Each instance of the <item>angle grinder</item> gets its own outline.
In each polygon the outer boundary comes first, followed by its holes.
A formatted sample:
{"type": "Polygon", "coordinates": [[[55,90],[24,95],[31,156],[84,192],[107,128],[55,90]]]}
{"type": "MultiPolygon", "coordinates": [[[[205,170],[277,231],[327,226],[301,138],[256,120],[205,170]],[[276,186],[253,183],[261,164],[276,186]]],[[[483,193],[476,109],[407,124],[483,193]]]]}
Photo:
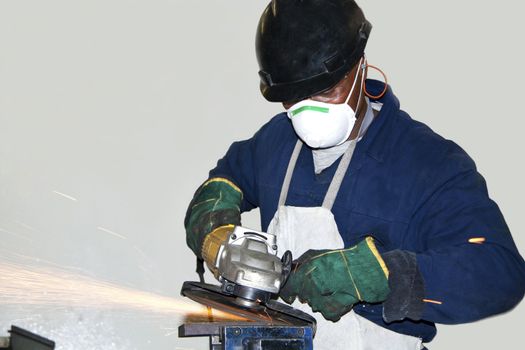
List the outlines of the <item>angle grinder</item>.
{"type": "Polygon", "coordinates": [[[215,266],[220,285],[205,284],[201,277],[201,282],[185,282],[182,289],[181,294],[201,304],[243,317],[251,321],[266,324],[308,325],[315,330],[315,319],[309,315],[299,310],[277,301],[277,296],[281,288],[286,282],[292,268],[292,255],[290,251],[286,251],[280,259],[277,255],[278,251],[276,235],[237,226],[232,229],[228,239],[219,248],[215,266]]]}
{"type": "Polygon", "coordinates": [[[267,302],[273,295],[277,295],[282,285],[286,282],[291,270],[292,256],[290,251],[285,252],[280,260],[277,255],[278,248],[275,235],[246,228],[237,225],[230,235],[228,241],[224,242],[219,249],[216,261],[216,266],[221,284],[221,290],[227,295],[233,295],[252,302],[267,302]]]}

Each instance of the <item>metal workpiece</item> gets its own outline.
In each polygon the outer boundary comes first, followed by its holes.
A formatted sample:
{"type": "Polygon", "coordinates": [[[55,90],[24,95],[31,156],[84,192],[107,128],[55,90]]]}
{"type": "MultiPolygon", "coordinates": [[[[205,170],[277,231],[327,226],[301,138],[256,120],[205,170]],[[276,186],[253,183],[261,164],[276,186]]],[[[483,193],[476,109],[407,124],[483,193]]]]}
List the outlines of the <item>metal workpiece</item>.
{"type": "Polygon", "coordinates": [[[260,297],[257,295],[251,295],[250,289],[267,292],[273,294],[277,294],[283,282],[283,270],[282,261],[277,256],[276,236],[272,234],[256,231],[237,226],[226,243],[220,248],[216,262],[216,266],[220,276],[220,280],[223,284],[226,291],[234,292],[233,285],[242,286],[238,291],[243,297],[254,300],[260,297]]]}
{"type": "Polygon", "coordinates": [[[312,329],[307,327],[262,326],[253,326],[251,327],[225,327],[223,331],[224,347],[225,350],[235,350],[239,349],[256,350],[313,350],[313,338],[312,329]]]}
{"type": "Polygon", "coordinates": [[[279,326],[248,324],[228,324],[215,326],[211,329],[206,326],[186,324],[179,327],[179,337],[196,336],[210,336],[210,350],[313,350],[313,331],[311,327],[279,326]],[[214,334],[208,333],[210,330],[214,334]]]}
{"type": "Polygon", "coordinates": [[[13,350],[51,350],[55,349],[55,343],[52,341],[23,329],[16,326],[11,326],[10,332],[10,337],[0,337],[0,349],[13,350]]]}

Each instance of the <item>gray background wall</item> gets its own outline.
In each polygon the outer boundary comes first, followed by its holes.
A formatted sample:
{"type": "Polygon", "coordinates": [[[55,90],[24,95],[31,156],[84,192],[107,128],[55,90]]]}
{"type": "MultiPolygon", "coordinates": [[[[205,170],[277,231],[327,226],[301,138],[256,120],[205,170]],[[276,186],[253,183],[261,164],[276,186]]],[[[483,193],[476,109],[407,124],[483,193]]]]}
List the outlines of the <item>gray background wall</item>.
{"type": "MultiPolygon", "coordinates": [[[[282,106],[265,102],[258,92],[257,67],[254,52],[254,34],[257,20],[267,1],[243,0],[215,1],[99,1],[1,1],[0,6],[0,262],[13,262],[29,267],[58,268],[143,291],[177,297],[182,281],[195,279],[193,257],[185,245],[182,218],[194,190],[233,140],[248,138],[282,106]]],[[[525,76],[523,5],[516,0],[480,1],[360,0],[360,4],[375,27],[367,51],[370,63],[383,67],[406,112],[467,149],[488,182],[491,196],[499,203],[521,252],[525,253],[525,225],[522,218],[524,191],[522,95],[525,76]]],[[[178,339],[175,330],[181,321],[179,315],[125,309],[81,308],[59,299],[55,306],[19,305],[0,295],[0,334],[14,323],[55,339],[61,349],[205,349],[207,340],[178,339]]],[[[441,327],[430,349],[522,347],[521,325],[525,320],[525,306],[522,302],[512,313],[467,325],[441,327]]],[[[247,226],[258,227],[257,213],[249,213],[244,219],[247,226]]],[[[0,290],[5,290],[12,280],[0,275],[0,290]]]]}

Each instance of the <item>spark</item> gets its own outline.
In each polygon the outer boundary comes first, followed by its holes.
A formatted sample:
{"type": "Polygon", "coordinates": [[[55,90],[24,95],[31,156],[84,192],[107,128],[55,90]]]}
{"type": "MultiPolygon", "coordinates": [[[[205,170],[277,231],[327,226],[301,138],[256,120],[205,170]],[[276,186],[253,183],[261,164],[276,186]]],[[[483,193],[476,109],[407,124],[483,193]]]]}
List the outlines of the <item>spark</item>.
{"type": "Polygon", "coordinates": [[[140,257],[144,264],[142,264],[138,265],[138,268],[142,271],[146,273],[148,273],[150,269],[151,271],[152,265],[150,258],[138,247],[136,246],[133,246],[134,250],[140,255],[140,257]]]}
{"type": "Polygon", "coordinates": [[[71,266],[65,266],[45,259],[22,254],[14,252],[10,250],[0,248],[3,252],[2,257],[5,259],[12,259],[25,260],[29,262],[35,262],[39,264],[47,264],[51,266],[63,269],[73,270],[79,272],[83,273],[87,275],[89,274],[83,269],[79,267],[71,266]]]}
{"type": "Polygon", "coordinates": [[[28,317],[22,318],[11,320],[11,324],[19,324],[23,322],[32,321],[32,320],[41,316],[40,314],[35,314],[37,315],[32,315],[28,317]]]}
{"type": "Polygon", "coordinates": [[[76,203],[77,199],[76,198],[67,194],[57,191],[51,191],[56,194],[72,201],[75,201],[76,203]]]}
{"type": "Polygon", "coordinates": [[[32,242],[32,239],[29,238],[22,235],[21,234],[6,230],[7,229],[0,228],[0,232],[3,232],[10,235],[15,237],[20,238],[29,242],[32,242]]]}
{"type": "MultiPolygon", "coordinates": [[[[207,317],[208,313],[206,307],[190,301],[178,299],[162,295],[121,286],[108,282],[54,268],[26,266],[10,262],[0,262],[0,305],[16,305],[60,307],[73,306],[84,308],[91,308],[107,310],[128,310],[143,311],[158,314],[182,314],[196,316],[207,317]]],[[[214,309],[213,316],[214,320],[224,319],[229,320],[244,320],[243,318],[214,309]]]]}
{"type": "Polygon", "coordinates": [[[161,327],[162,330],[165,330],[169,332],[166,332],[164,336],[168,337],[172,335],[177,333],[178,332],[178,328],[161,327]]]}
{"type": "Polygon", "coordinates": [[[37,232],[40,233],[41,231],[23,222],[19,221],[13,221],[17,224],[31,231],[37,232]]]}
{"type": "Polygon", "coordinates": [[[468,240],[469,243],[476,244],[481,244],[485,243],[486,239],[485,237],[473,237],[468,240]]]}
{"type": "Polygon", "coordinates": [[[145,254],[143,250],[142,250],[138,247],[137,246],[133,246],[133,247],[139,254],[140,255],[145,259],[149,260],[149,257],[145,254]]]}
{"type": "Polygon", "coordinates": [[[122,239],[127,239],[126,237],[122,235],[110,230],[106,228],[98,226],[97,229],[122,239]]]}
{"type": "Polygon", "coordinates": [[[443,303],[442,301],[438,301],[430,299],[422,299],[423,302],[430,303],[438,305],[442,305],[443,303]]]}

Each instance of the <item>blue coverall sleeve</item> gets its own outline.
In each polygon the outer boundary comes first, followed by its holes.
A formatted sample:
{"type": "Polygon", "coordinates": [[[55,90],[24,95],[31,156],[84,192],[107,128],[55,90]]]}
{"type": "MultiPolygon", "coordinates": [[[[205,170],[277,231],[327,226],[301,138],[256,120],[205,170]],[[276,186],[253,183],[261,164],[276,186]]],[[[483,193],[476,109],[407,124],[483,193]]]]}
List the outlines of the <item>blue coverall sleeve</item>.
{"type": "Polygon", "coordinates": [[[461,164],[452,171],[448,169],[440,173],[448,175],[435,178],[435,191],[429,195],[416,212],[409,231],[416,237],[424,249],[416,254],[417,263],[424,280],[425,292],[425,306],[422,319],[438,323],[449,324],[469,322],[507,311],[517,305],[525,293],[525,264],[516,247],[502,215],[496,203],[489,198],[484,179],[477,171],[473,162],[466,155],[457,163],[457,153],[449,156],[447,160],[449,164],[461,164]]]}
{"type": "Polygon", "coordinates": [[[256,174],[254,162],[255,146],[257,133],[255,136],[247,140],[235,142],[231,145],[224,157],[219,160],[216,167],[210,171],[209,178],[218,177],[222,177],[228,179],[237,185],[243,193],[243,198],[240,208],[242,212],[248,211],[258,206],[258,200],[256,190],[256,174]]]}

